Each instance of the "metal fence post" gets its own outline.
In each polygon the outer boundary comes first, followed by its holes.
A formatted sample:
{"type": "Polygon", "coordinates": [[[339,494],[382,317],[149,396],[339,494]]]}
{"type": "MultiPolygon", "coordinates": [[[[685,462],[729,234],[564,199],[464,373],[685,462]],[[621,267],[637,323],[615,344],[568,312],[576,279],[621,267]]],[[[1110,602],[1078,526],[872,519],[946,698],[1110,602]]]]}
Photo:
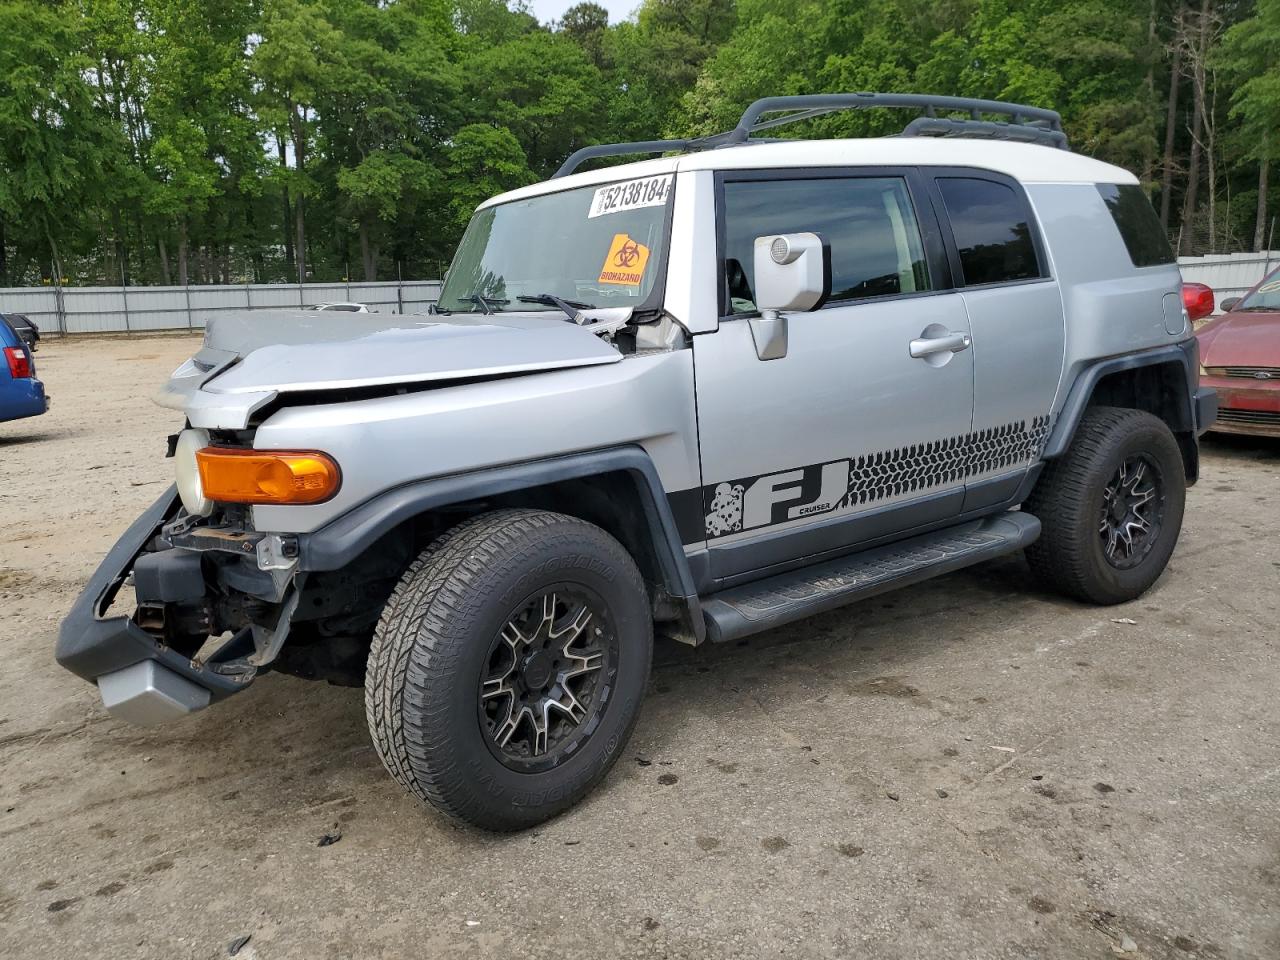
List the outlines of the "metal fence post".
{"type": "Polygon", "coordinates": [[[398,313],[404,315],[403,290],[403,284],[401,263],[398,259],[396,263],[397,269],[397,299],[398,313]]]}
{"type": "Polygon", "coordinates": [[[194,325],[193,320],[193,313],[191,305],[190,285],[189,282],[184,285],[184,290],[187,316],[188,322],[188,331],[192,330],[194,325]]]}
{"type": "Polygon", "coordinates": [[[124,311],[124,315],[125,331],[127,335],[131,335],[131,330],[127,289],[127,279],[125,275],[123,259],[119,261],[122,284],[121,292],[124,311]]]}
{"type": "Polygon", "coordinates": [[[64,335],[68,333],[64,294],[60,272],[56,260],[52,263],[52,270],[55,286],[55,308],[59,330],[64,335]]]}

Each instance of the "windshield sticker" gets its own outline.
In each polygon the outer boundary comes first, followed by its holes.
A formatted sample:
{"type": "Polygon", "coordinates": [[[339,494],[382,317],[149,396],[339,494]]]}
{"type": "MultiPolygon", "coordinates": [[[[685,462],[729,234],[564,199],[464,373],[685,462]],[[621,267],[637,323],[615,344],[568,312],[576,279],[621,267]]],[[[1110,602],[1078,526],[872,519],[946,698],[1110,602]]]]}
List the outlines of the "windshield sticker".
{"type": "Polygon", "coordinates": [[[617,213],[639,208],[664,205],[669,195],[672,183],[672,175],[664,175],[613,184],[597,189],[594,195],[588,218],[617,213]]]}
{"type": "Polygon", "coordinates": [[[641,283],[650,253],[650,249],[624,233],[619,233],[614,236],[598,279],[598,283],[631,286],[637,286],[641,283]]]}

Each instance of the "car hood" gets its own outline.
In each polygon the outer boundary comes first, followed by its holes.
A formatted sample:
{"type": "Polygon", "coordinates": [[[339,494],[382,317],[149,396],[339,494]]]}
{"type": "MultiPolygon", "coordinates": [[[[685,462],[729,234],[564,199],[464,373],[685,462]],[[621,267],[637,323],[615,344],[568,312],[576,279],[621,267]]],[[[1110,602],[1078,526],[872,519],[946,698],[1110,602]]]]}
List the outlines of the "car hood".
{"type": "MultiPolygon", "coordinates": [[[[481,379],[621,361],[621,353],[595,333],[565,319],[558,311],[483,316],[431,315],[386,316],[375,314],[249,311],[216,317],[206,326],[205,343],[193,358],[180,366],[154,399],[163,406],[185,409],[193,425],[238,428],[251,412],[281,393],[326,391],[481,379]]],[[[611,311],[590,311],[593,320],[611,311]]]]}
{"type": "Polygon", "coordinates": [[[1212,367],[1237,366],[1280,367],[1280,312],[1237,312],[1223,315],[1206,324],[1197,334],[1200,343],[1201,363],[1212,367]]]}

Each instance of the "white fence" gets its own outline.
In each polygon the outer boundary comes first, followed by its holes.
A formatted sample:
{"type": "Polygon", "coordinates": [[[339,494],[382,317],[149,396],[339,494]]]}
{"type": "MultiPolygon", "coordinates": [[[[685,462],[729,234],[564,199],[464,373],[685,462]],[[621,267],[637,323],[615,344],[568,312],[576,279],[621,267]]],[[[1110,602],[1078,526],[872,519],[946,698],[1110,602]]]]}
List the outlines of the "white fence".
{"type": "Polygon", "coordinates": [[[35,287],[0,289],[0,313],[24,314],[33,320],[44,333],[138,332],[202,328],[208,319],[225,311],[268,308],[284,309],[335,301],[353,301],[365,304],[371,311],[385,313],[422,313],[439,298],[439,281],[371,282],[365,283],[268,284],[161,287],[35,287]]]}
{"type": "MultiPolygon", "coordinates": [[[[439,297],[440,281],[372,282],[368,283],[263,284],[172,287],[35,287],[0,289],[0,312],[28,315],[46,333],[139,332],[202,328],[207,320],[221,312],[235,310],[297,307],[331,301],[354,301],[366,304],[371,311],[396,314],[424,312],[439,297]]],[[[1181,257],[1179,264],[1185,281],[1206,283],[1213,288],[1219,306],[1225,298],[1242,295],[1280,263],[1280,252],[1181,257]]]]}
{"type": "Polygon", "coordinates": [[[1241,296],[1261,280],[1273,269],[1280,265],[1280,252],[1244,253],[1180,258],[1178,262],[1185,281],[1204,283],[1212,288],[1219,308],[1225,298],[1241,296]]]}

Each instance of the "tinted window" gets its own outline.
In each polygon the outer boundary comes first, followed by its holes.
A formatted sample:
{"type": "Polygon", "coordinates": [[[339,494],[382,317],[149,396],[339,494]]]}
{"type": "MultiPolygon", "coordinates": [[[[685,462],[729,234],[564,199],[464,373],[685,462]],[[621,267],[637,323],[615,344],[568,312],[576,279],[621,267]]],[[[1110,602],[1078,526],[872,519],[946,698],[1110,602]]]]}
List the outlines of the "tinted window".
{"type": "Polygon", "coordinates": [[[1139,185],[1099,184],[1097,188],[1108,208],[1119,230],[1134,266],[1141,267],[1175,263],[1175,257],[1158,217],[1144,192],[1139,185]]]}
{"type": "Polygon", "coordinates": [[[970,286],[1038,278],[1041,274],[1025,206],[1013,189],[1004,184],[986,180],[963,178],[940,178],[938,182],[959,252],[964,283],[970,286]]]}
{"type": "Polygon", "coordinates": [[[729,313],[755,312],[753,249],[756,236],[814,231],[823,237],[831,248],[832,283],[831,302],[916,292],[931,289],[917,221],[905,183],[899,178],[827,178],[768,181],[728,182],[724,184],[725,255],[729,313]]]}

